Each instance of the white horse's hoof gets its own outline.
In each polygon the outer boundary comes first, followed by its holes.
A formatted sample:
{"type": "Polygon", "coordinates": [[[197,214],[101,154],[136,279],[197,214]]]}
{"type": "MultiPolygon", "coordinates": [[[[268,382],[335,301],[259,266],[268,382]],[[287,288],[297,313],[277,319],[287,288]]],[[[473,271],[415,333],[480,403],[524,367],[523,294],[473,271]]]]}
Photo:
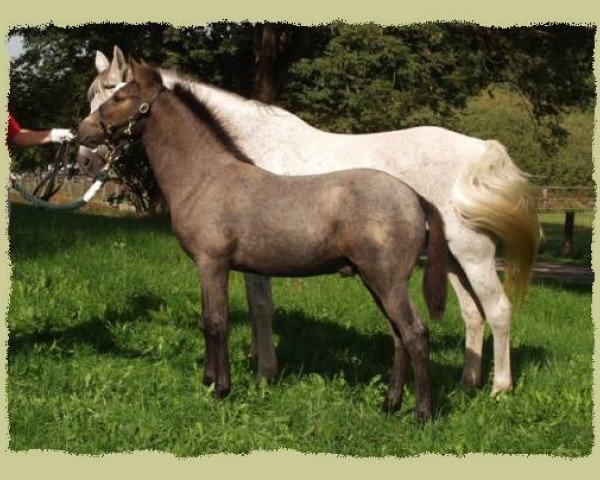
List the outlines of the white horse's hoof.
{"type": "Polygon", "coordinates": [[[491,392],[491,396],[495,396],[501,393],[509,392],[513,390],[513,386],[511,382],[507,382],[509,383],[494,384],[494,385],[491,392]]]}

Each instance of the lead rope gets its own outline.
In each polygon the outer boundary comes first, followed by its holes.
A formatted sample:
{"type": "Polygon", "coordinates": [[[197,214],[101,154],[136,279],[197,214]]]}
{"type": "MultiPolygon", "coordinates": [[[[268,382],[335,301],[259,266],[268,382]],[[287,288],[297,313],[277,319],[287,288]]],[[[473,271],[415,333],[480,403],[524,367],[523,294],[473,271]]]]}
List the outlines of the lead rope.
{"type": "Polygon", "coordinates": [[[90,202],[104,184],[110,177],[110,172],[113,164],[119,157],[118,152],[112,147],[107,150],[105,158],[106,164],[96,177],[94,182],[81,198],[72,202],[64,204],[59,204],[51,203],[42,199],[29,191],[18,183],[19,178],[15,173],[10,173],[11,188],[17,191],[22,197],[33,205],[37,207],[49,210],[75,210],[90,202]]]}

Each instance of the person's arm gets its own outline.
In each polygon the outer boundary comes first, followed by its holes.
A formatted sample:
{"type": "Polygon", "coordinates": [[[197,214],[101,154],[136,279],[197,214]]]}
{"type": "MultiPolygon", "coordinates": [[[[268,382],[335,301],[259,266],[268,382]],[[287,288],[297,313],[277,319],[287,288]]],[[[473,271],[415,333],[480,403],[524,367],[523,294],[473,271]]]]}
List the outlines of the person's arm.
{"type": "Polygon", "coordinates": [[[33,130],[22,128],[16,120],[9,113],[9,124],[7,142],[18,147],[28,147],[47,144],[51,142],[56,143],[60,143],[63,141],[72,141],[74,136],[70,129],[61,129],[57,128],[49,130],[33,130]]]}
{"type": "Polygon", "coordinates": [[[28,147],[46,144],[52,142],[51,135],[51,130],[38,131],[25,129],[22,128],[19,132],[14,135],[11,140],[11,144],[12,144],[18,147],[28,147]]]}
{"type": "Polygon", "coordinates": [[[22,128],[17,134],[12,137],[12,144],[19,147],[28,147],[47,144],[48,143],[60,143],[63,141],[70,141],[74,139],[73,133],[68,129],[61,129],[57,128],[49,130],[40,130],[42,131],[24,129],[22,128]]]}

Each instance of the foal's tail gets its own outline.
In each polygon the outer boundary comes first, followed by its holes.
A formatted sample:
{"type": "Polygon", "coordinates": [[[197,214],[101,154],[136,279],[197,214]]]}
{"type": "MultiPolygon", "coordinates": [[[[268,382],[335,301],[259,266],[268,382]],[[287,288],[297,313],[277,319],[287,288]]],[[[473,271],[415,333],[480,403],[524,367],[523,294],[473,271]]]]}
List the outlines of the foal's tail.
{"type": "Polygon", "coordinates": [[[457,179],[454,188],[453,200],[459,214],[467,226],[474,229],[479,229],[490,232],[506,243],[506,265],[505,288],[510,299],[518,302],[524,298],[529,281],[539,241],[539,229],[535,201],[535,193],[526,175],[515,166],[503,145],[494,140],[487,140],[484,154],[466,166],[457,179]]]}
{"type": "Polygon", "coordinates": [[[434,206],[423,198],[419,197],[420,202],[425,214],[428,226],[429,236],[426,265],[423,286],[425,299],[430,315],[435,318],[440,318],[445,310],[447,289],[446,280],[447,256],[447,243],[444,232],[444,223],[440,213],[434,206]]]}

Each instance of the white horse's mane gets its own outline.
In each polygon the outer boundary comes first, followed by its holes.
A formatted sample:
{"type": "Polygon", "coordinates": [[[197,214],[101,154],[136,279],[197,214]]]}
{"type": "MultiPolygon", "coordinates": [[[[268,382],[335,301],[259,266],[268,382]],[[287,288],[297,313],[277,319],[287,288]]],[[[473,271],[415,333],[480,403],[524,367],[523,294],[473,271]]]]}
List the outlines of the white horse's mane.
{"type": "Polygon", "coordinates": [[[220,87],[202,82],[188,75],[182,74],[172,69],[166,69],[158,68],[160,74],[164,84],[167,88],[172,89],[174,85],[179,83],[188,88],[204,103],[211,109],[218,109],[224,103],[228,104],[241,113],[259,116],[264,115],[272,115],[280,117],[287,117],[288,121],[292,120],[306,123],[295,115],[275,105],[269,105],[254,99],[249,99],[220,87]]]}
{"type": "Polygon", "coordinates": [[[104,93],[104,89],[102,87],[102,83],[106,76],[105,72],[100,72],[92,82],[90,86],[87,91],[87,98],[88,102],[92,101],[96,95],[101,95],[104,93]]]}

